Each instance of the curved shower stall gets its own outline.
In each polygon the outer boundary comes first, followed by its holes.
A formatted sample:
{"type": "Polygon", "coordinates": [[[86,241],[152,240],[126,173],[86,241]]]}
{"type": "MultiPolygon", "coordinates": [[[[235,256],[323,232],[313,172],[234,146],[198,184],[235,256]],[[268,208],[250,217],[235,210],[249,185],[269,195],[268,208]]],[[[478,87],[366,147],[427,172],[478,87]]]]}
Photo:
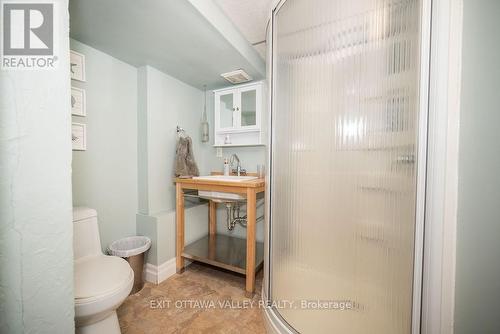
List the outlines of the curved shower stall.
{"type": "Polygon", "coordinates": [[[419,321],[423,215],[423,192],[425,180],[426,123],[429,43],[430,0],[282,0],[273,9],[269,34],[272,42],[270,47],[271,127],[269,160],[270,174],[268,185],[266,258],[263,297],[267,302],[266,316],[270,330],[281,333],[373,333],[396,334],[418,332],[419,321]]]}

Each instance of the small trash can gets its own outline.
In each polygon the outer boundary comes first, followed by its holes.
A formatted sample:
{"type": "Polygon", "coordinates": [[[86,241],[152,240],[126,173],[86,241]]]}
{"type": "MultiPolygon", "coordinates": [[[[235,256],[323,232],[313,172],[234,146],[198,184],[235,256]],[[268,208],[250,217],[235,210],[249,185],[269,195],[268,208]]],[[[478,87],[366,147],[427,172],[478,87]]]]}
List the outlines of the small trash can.
{"type": "Polygon", "coordinates": [[[134,294],[141,290],[144,286],[143,277],[144,255],[151,245],[151,241],[148,237],[142,236],[134,236],[117,240],[110,244],[108,248],[108,254],[124,258],[130,265],[134,273],[134,284],[130,294],[134,294]]]}

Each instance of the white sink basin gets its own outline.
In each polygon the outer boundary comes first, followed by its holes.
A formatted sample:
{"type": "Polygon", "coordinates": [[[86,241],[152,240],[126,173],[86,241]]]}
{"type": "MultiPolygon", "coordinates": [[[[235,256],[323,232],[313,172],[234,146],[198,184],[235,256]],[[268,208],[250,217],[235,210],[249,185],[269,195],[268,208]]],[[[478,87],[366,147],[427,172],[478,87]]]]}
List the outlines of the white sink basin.
{"type": "Polygon", "coordinates": [[[218,200],[223,202],[225,201],[229,201],[242,200],[246,198],[244,195],[236,193],[231,193],[212,191],[205,191],[199,190],[198,192],[198,196],[204,198],[214,200],[218,200]]]}
{"type": "Polygon", "coordinates": [[[253,176],[237,176],[229,175],[231,176],[219,175],[210,175],[206,176],[201,176],[193,177],[193,179],[204,180],[224,181],[227,182],[240,182],[254,180],[258,178],[259,177],[253,176]]]}
{"type": "MultiPolygon", "coordinates": [[[[234,193],[230,193],[214,191],[200,191],[198,192],[198,196],[213,199],[217,199],[221,201],[228,200],[240,200],[245,199],[245,196],[240,194],[234,193]]],[[[254,180],[258,178],[254,176],[239,176],[211,175],[208,176],[203,176],[193,177],[193,179],[204,180],[222,181],[229,182],[241,182],[245,181],[254,180]]]]}

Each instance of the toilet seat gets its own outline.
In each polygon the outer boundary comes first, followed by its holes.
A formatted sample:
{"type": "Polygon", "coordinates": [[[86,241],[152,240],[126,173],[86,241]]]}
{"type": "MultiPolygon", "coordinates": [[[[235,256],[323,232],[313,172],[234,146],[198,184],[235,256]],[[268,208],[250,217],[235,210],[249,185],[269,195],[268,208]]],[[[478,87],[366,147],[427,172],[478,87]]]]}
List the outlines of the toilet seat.
{"type": "Polygon", "coordinates": [[[114,292],[127,284],[133,274],[132,270],[126,261],[119,257],[102,255],[83,258],[75,261],[75,286],[74,295],[76,300],[99,298],[114,292]]]}
{"type": "Polygon", "coordinates": [[[78,259],[75,263],[75,314],[78,326],[86,325],[106,318],[111,313],[126,299],[132,288],[134,280],[134,275],[132,270],[126,261],[118,257],[110,256],[100,255],[78,259]]]}

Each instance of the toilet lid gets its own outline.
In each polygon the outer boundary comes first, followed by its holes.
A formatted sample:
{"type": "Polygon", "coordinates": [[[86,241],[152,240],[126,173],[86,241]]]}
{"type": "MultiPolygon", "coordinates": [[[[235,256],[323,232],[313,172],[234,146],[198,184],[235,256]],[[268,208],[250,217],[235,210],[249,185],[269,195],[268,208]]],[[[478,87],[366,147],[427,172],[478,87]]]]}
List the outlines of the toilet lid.
{"type": "Polygon", "coordinates": [[[119,289],[130,281],[130,277],[133,273],[129,265],[124,259],[113,256],[106,256],[102,255],[82,259],[75,262],[75,274],[74,278],[75,284],[74,290],[76,299],[81,298],[88,298],[107,294],[119,289]]]}

